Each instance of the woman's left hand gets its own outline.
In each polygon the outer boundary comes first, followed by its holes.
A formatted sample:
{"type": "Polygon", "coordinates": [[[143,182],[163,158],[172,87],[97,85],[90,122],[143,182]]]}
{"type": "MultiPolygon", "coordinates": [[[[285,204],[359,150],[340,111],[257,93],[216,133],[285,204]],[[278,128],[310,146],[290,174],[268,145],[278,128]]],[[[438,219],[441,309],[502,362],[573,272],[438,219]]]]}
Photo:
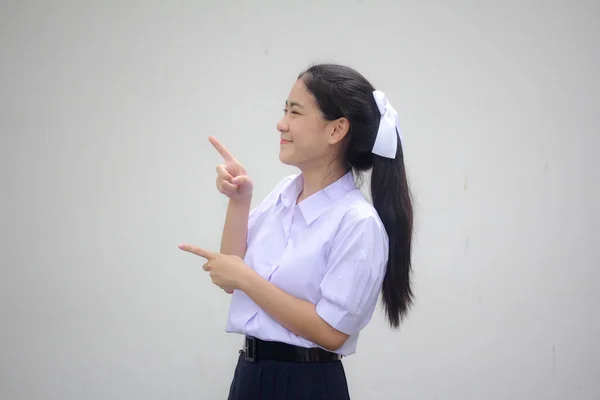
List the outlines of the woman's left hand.
{"type": "Polygon", "coordinates": [[[232,293],[235,290],[239,290],[242,282],[248,274],[252,272],[252,269],[246,265],[240,257],[207,251],[198,247],[183,244],[178,247],[184,251],[197,255],[207,260],[203,267],[204,271],[208,271],[213,283],[220,287],[228,293],[232,293]]]}

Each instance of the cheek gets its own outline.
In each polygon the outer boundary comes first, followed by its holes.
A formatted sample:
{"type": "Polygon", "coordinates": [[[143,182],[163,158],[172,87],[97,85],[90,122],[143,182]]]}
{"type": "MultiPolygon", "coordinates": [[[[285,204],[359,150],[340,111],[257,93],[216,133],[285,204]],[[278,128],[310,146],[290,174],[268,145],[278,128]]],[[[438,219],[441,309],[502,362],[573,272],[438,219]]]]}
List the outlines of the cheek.
{"type": "Polygon", "coordinates": [[[297,144],[303,147],[314,147],[319,145],[320,141],[324,138],[322,126],[314,121],[307,119],[302,120],[294,121],[294,124],[290,127],[290,131],[295,144],[297,144]]]}

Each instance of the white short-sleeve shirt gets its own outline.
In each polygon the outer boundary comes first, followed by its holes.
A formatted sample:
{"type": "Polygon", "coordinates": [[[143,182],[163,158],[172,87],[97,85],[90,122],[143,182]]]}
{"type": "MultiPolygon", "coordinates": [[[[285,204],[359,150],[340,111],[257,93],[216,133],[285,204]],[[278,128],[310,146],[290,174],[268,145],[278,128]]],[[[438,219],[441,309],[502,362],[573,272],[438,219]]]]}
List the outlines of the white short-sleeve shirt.
{"type": "MultiPolygon", "coordinates": [[[[259,206],[252,210],[249,217],[248,240],[245,262],[265,279],[292,295],[315,304],[318,315],[336,329],[349,335],[348,341],[335,352],[346,356],[355,352],[359,333],[369,322],[377,305],[388,258],[388,236],[376,211],[356,186],[353,176],[350,172],[337,181],[296,205],[296,200],[303,187],[303,178],[301,174],[288,177],[281,181],[259,206]]],[[[258,306],[243,291],[234,291],[232,298],[226,331],[248,335],[270,341],[278,341],[304,347],[314,347],[318,346],[286,329],[258,306]]]]}

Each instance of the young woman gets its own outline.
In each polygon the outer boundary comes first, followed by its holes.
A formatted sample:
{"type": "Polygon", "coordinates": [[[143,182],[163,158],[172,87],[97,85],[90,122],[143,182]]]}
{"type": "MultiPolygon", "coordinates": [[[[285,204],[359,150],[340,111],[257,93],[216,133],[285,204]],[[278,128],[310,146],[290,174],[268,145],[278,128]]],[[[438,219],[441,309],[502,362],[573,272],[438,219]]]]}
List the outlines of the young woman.
{"type": "Polygon", "coordinates": [[[313,66],[300,75],[290,91],[282,118],[277,125],[280,136],[280,161],[299,168],[300,174],[283,179],[257,208],[250,211],[253,183],[240,163],[214,138],[209,139],[224,158],[224,164],[217,166],[217,188],[230,199],[219,253],[210,252],[191,245],[180,245],[181,249],[206,258],[205,268],[214,283],[233,296],[226,331],[245,335],[244,348],[240,353],[228,399],[286,400],[291,399],[349,399],[349,393],[341,358],[355,353],[359,333],[371,320],[380,292],[390,325],[396,329],[411,306],[413,297],[410,284],[413,213],[406,176],[397,114],[381,91],[377,91],[361,74],[348,67],[327,64],[313,66]],[[371,171],[372,204],[365,199],[354,181],[365,171],[371,171]]]}

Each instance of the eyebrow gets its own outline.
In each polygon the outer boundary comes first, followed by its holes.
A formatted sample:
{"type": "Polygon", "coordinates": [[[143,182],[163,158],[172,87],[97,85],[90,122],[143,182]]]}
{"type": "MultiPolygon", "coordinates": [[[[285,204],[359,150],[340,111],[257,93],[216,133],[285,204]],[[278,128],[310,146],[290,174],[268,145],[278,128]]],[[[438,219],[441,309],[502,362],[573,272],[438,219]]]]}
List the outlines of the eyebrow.
{"type": "Polygon", "coordinates": [[[290,107],[296,106],[300,108],[302,108],[304,107],[300,104],[296,102],[292,101],[290,102],[286,101],[286,105],[290,107]]]}

